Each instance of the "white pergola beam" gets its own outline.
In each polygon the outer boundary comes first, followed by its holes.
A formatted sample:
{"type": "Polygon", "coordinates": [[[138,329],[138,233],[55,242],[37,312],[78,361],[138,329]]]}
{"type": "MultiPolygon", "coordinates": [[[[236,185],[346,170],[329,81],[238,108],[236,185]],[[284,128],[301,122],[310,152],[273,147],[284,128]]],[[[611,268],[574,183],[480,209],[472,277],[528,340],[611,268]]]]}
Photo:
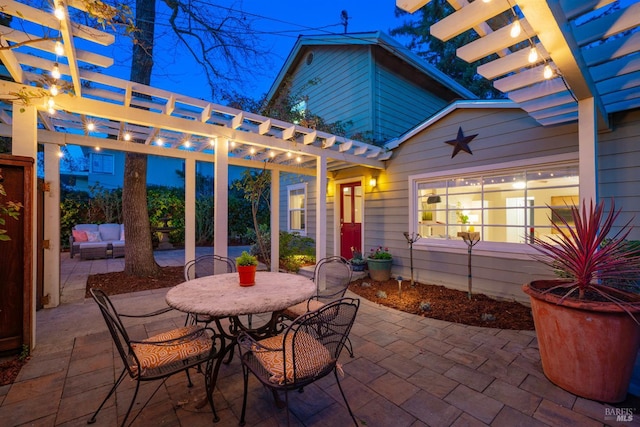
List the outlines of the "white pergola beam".
{"type": "Polygon", "coordinates": [[[444,18],[431,26],[429,31],[432,35],[445,42],[458,35],[488,20],[510,8],[511,6],[507,0],[493,0],[487,3],[480,1],[476,1],[444,18]]]}
{"type": "Polygon", "coordinates": [[[627,9],[618,10],[609,14],[578,26],[572,24],[574,36],[578,45],[583,46],[598,40],[605,39],[634,28],[640,25],[640,3],[630,5],[627,9]]]}
{"type": "Polygon", "coordinates": [[[457,49],[457,56],[469,63],[473,62],[500,51],[528,39],[528,35],[533,32],[526,19],[521,19],[520,23],[522,27],[522,31],[518,37],[514,38],[510,36],[511,26],[506,26],[485,36],[463,46],[457,49]]]}
{"type": "Polygon", "coordinates": [[[396,0],[396,6],[401,9],[409,13],[413,13],[424,6],[430,2],[430,0],[396,0]]]}
{"type": "MultiPolygon", "coordinates": [[[[486,78],[492,80],[500,76],[529,67],[530,63],[528,61],[529,49],[521,49],[504,57],[492,61],[482,65],[477,68],[477,73],[486,78]]],[[[535,46],[541,59],[549,59],[549,55],[541,44],[539,43],[535,46]]]]}

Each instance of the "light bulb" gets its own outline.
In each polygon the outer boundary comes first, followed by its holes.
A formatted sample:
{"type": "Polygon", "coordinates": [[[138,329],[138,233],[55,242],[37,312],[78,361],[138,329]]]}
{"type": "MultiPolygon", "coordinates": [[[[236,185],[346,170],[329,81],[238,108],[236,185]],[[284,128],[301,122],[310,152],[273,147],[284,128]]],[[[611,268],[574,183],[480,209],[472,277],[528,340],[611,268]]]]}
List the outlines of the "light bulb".
{"type": "Polygon", "coordinates": [[[157,138],[156,143],[158,146],[162,146],[163,144],[163,140],[161,138],[157,138]]]}
{"type": "Polygon", "coordinates": [[[51,115],[54,115],[56,111],[55,110],[53,107],[49,107],[48,109],[48,113],[51,115]]]}
{"type": "Polygon", "coordinates": [[[254,155],[256,151],[255,148],[251,148],[250,150],[250,154],[253,155],[254,155]]]}
{"type": "Polygon", "coordinates": [[[215,145],[215,141],[212,137],[210,140],[209,138],[209,143],[213,148],[215,145]]]}
{"type": "Polygon", "coordinates": [[[519,36],[521,32],[521,25],[519,21],[520,20],[515,20],[511,26],[510,35],[513,38],[515,38],[519,36]]]}
{"type": "Polygon", "coordinates": [[[55,106],[55,102],[53,98],[51,97],[49,97],[47,103],[47,104],[49,108],[53,108],[55,106]]]}
{"type": "Polygon", "coordinates": [[[99,151],[102,149],[98,146],[96,146],[95,149],[95,151],[99,151]]]}
{"type": "Polygon", "coordinates": [[[131,139],[131,134],[128,132],[127,131],[124,135],[124,140],[126,141],[130,141],[131,139]]]}
{"type": "Polygon", "coordinates": [[[290,158],[292,157],[292,153],[291,152],[287,152],[287,157],[290,158]]]}
{"type": "Polygon", "coordinates": [[[50,90],[50,94],[53,96],[55,96],[59,94],[59,90],[57,86],[57,85],[53,84],[55,85],[51,85],[50,90]]]}
{"type": "Polygon", "coordinates": [[[536,48],[535,47],[531,47],[530,52],[529,50],[528,61],[530,63],[534,63],[537,61],[538,57],[538,53],[536,48]]]}
{"type": "Polygon", "coordinates": [[[543,70],[543,75],[545,79],[550,79],[553,75],[553,70],[549,64],[545,65],[545,66],[543,70]]]}
{"type": "Polygon", "coordinates": [[[63,44],[59,41],[56,41],[54,50],[55,50],[56,55],[60,56],[64,55],[65,52],[63,44]]]}
{"type": "Polygon", "coordinates": [[[58,79],[62,76],[61,75],[59,68],[58,63],[55,63],[51,71],[51,75],[54,79],[58,79]]]}
{"type": "Polygon", "coordinates": [[[230,144],[231,148],[235,148],[236,144],[235,141],[231,141],[230,144]]]}
{"type": "Polygon", "coordinates": [[[274,158],[275,157],[275,153],[274,151],[270,151],[269,155],[270,155],[271,158],[274,158]]]}
{"type": "Polygon", "coordinates": [[[296,158],[296,162],[300,163],[301,161],[301,157],[299,156],[297,157],[296,158]]]}
{"type": "Polygon", "coordinates": [[[64,154],[62,150],[60,148],[57,154],[58,157],[60,158],[64,157],[64,154]]]}
{"type": "Polygon", "coordinates": [[[94,131],[95,129],[95,124],[93,122],[89,122],[87,125],[87,130],[90,131],[94,131]]]}
{"type": "Polygon", "coordinates": [[[189,148],[191,145],[190,139],[189,141],[188,139],[184,141],[183,145],[185,148],[189,148]]]}
{"type": "Polygon", "coordinates": [[[65,18],[65,14],[64,9],[61,5],[57,5],[54,10],[54,14],[57,19],[62,20],[65,18]]]}

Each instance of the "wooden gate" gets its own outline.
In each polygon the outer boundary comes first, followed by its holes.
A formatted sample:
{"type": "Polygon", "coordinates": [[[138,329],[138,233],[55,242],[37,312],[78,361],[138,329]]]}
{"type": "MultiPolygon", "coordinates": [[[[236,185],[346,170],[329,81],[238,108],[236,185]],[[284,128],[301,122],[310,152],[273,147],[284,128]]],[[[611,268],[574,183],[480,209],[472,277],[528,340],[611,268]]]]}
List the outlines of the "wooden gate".
{"type": "Polygon", "coordinates": [[[0,241],[0,352],[20,350],[23,344],[31,347],[32,305],[32,199],[33,177],[33,159],[24,157],[5,155],[0,155],[0,167],[6,196],[0,196],[1,202],[12,201],[22,203],[23,207],[17,220],[5,217],[5,224],[1,227],[6,230],[11,240],[7,241],[0,241]]]}

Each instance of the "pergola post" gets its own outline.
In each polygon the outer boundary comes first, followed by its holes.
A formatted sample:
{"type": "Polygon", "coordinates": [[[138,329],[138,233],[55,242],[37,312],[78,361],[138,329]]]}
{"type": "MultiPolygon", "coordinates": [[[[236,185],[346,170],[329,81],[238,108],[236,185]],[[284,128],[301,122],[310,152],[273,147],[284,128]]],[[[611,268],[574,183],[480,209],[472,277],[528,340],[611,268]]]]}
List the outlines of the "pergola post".
{"type": "MultiPolygon", "coordinates": [[[[318,156],[316,162],[316,262],[326,257],[327,253],[326,247],[327,243],[326,233],[327,233],[326,197],[327,179],[327,159],[323,156],[318,156]]],[[[323,280],[320,290],[325,290],[326,285],[323,280]]]]}
{"type": "Polygon", "coordinates": [[[271,243],[271,271],[275,272],[279,272],[279,234],[280,228],[279,224],[280,210],[280,175],[278,170],[271,170],[271,210],[270,215],[271,243]]]}
{"type": "Polygon", "coordinates": [[[587,98],[578,101],[578,119],[579,159],[579,193],[581,201],[589,202],[591,199],[594,203],[598,203],[597,178],[598,173],[597,160],[597,113],[594,98],[587,98]]]}
{"type": "Polygon", "coordinates": [[[185,242],[185,264],[189,261],[195,259],[195,237],[196,215],[195,210],[196,198],[195,194],[196,190],[195,178],[196,172],[196,160],[193,158],[186,158],[185,161],[185,242]]]}
{"type": "Polygon", "coordinates": [[[215,144],[214,165],[214,253],[219,256],[228,257],[228,244],[227,240],[228,232],[228,149],[229,140],[219,140],[215,144]]]}
{"type": "Polygon", "coordinates": [[[52,144],[44,144],[44,177],[47,190],[45,190],[43,212],[44,210],[44,240],[48,242],[48,247],[45,247],[44,254],[44,269],[43,276],[44,286],[43,295],[48,297],[48,302],[43,305],[47,308],[56,307],[60,304],[60,186],[60,167],[59,146],[52,144]]]}
{"type": "MultiPolygon", "coordinates": [[[[37,110],[35,106],[31,105],[25,105],[14,102],[12,108],[12,155],[21,156],[33,158],[35,163],[37,158],[37,110]]],[[[38,249],[37,238],[37,215],[33,214],[31,219],[32,239],[32,252],[31,257],[32,261],[31,281],[32,285],[31,318],[35,319],[36,298],[37,294],[35,277],[37,277],[37,253],[38,249]]],[[[37,206],[37,167],[34,167],[32,180],[33,184],[31,206],[33,206],[34,213],[37,206]]],[[[31,339],[32,347],[35,348],[36,342],[35,326],[36,322],[32,320],[31,325],[31,339]]]]}

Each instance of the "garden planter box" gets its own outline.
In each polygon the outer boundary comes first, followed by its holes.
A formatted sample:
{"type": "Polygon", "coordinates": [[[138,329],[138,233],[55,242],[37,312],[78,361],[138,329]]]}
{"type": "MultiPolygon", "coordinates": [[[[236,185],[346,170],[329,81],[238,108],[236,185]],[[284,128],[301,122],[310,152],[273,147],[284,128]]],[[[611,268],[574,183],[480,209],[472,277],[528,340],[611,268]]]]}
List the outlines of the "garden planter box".
{"type": "Polygon", "coordinates": [[[390,259],[376,259],[368,258],[367,262],[369,273],[370,278],[375,281],[386,281],[390,279],[391,274],[392,260],[390,259]]]}

